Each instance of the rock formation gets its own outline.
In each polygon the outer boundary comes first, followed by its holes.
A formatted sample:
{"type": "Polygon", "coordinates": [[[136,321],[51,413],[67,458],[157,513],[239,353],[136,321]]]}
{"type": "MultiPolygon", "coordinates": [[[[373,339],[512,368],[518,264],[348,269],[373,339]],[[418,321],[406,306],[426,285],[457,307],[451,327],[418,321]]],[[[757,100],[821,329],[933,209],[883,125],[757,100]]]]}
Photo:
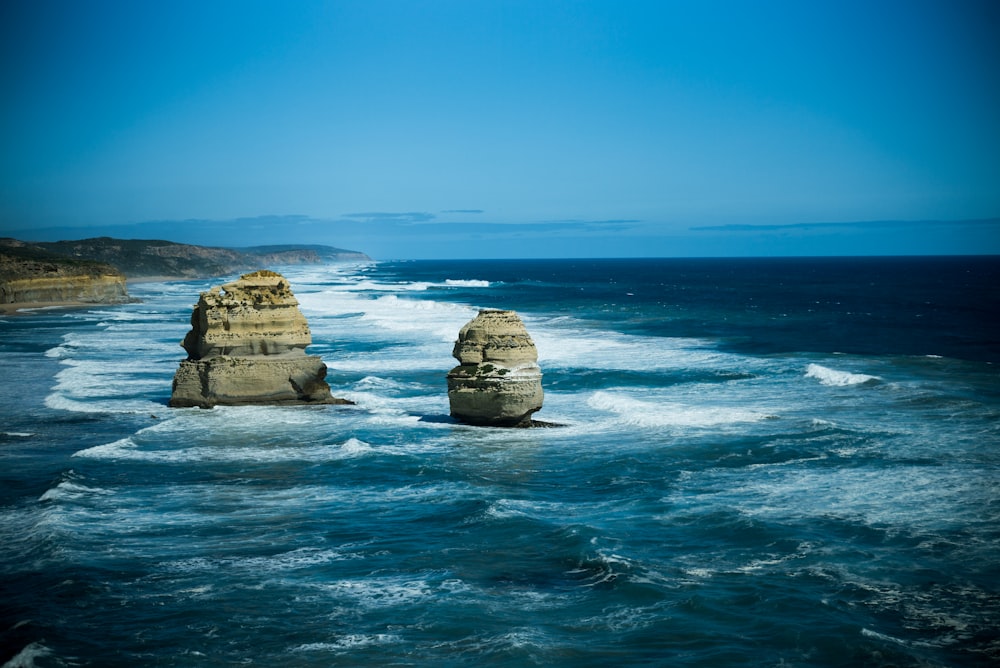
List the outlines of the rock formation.
{"type": "Polygon", "coordinates": [[[489,309],[480,311],[478,315],[461,329],[452,354],[461,363],[447,374],[447,382],[451,415],[458,420],[474,425],[493,426],[532,426],[531,416],[542,407],[543,393],[541,382],[542,373],[537,363],[537,351],[523,323],[514,311],[489,309]]]}
{"type": "Polygon", "coordinates": [[[117,272],[110,272],[102,275],[85,275],[81,274],[0,280],[0,303],[5,304],[117,304],[128,303],[132,301],[127,293],[126,278],[117,272]]]}
{"type": "Polygon", "coordinates": [[[182,362],[175,375],[170,406],[175,407],[257,404],[322,404],[350,402],[332,397],[325,379],[327,367],[318,356],[306,356],[305,349],[311,342],[311,332],[286,279],[278,273],[262,270],[244,275],[238,280],[202,293],[191,317],[192,328],[181,344],[188,353],[188,359],[182,362]]]}
{"type": "Polygon", "coordinates": [[[123,273],[108,264],[57,255],[36,246],[8,238],[0,239],[0,311],[20,305],[56,304],[117,304],[132,302],[127,292],[126,278],[123,273]]]}

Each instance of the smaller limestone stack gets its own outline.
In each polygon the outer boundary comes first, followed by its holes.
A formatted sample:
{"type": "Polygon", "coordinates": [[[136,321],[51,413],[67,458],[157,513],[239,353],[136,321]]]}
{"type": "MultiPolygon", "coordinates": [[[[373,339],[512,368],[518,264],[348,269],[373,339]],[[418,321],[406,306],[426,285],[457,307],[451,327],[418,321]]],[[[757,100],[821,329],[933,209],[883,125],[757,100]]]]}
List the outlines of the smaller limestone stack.
{"type": "Polygon", "coordinates": [[[170,407],[259,404],[312,404],[349,403],[332,397],[325,379],[327,368],[319,356],[306,356],[305,349],[311,342],[311,332],[286,279],[278,273],[262,270],[241,276],[238,280],[202,293],[191,317],[192,328],[181,344],[188,353],[188,359],[182,362],[175,375],[170,407]]]}
{"type": "Polygon", "coordinates": [[[514,427],[532,426],[531,416],[542,407],[543,393],[541,382],[542,373],[537,363],[537,351],[523,323],[513,310],[480,310],[479,315],[461,329],[452,354],[461,363],[447,374],[447,381],[451,415],[458,420],[472,425],[514,427]]]}

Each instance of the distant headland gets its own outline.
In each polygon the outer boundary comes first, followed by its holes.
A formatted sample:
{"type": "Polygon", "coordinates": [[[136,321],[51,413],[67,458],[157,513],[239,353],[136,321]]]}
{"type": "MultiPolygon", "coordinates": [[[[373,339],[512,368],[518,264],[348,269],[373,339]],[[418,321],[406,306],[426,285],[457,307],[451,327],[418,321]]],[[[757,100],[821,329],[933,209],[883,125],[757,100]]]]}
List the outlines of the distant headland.
{"type": "Polygon", "coordinates": [[[130,301],[127,291],[127,280],[186,280],[229,275],[266,266],[361,261],[369,261],[369,257],[361,252],[321,245],[278,245],[228,248],[199,246],[160,240],[115,239],[108,236],[83,240],[33,243],[10,238],[0,238],[0,313],[10,313],[22,308],[123,303],[130,301]]]}

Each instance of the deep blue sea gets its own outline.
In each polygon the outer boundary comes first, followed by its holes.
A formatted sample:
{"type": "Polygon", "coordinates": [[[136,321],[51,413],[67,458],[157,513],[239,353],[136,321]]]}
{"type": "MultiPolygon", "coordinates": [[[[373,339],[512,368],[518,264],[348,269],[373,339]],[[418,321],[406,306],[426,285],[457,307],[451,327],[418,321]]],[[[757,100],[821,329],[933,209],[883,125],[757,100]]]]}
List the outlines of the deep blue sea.
{"type": "Polygon", "coordinates": [[[0,666],[59,666],[987,666],[1000,664],[1000,257],[871,259],[417,261],[284,268],[313,332],[310,353],[323,356],[334,394],[357,402],[355,406],[168,409],[171,383],[197,294],[223,280],[132,284],[137,305],[34,312],[0,319],[0,666]],[[445,381],[457,332],[482,307],[516,309],[537,345],[546,395],[537,419],[566,425],[560,428],[508,430],[460,426],[449,418],[445,381]]]}

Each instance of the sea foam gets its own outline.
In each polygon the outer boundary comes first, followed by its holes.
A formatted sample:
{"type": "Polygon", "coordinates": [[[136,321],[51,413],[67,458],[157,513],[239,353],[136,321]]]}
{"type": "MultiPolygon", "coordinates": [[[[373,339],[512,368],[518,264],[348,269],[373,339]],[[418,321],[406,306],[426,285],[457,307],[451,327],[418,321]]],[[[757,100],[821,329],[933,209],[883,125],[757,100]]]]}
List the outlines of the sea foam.
{"type": "Polygon", "coordinates": [[[489,281],[473,279],[463,280],[465,279],[445,279],[445,285],[449,287],[470,287],[487,288],[492,285],[489,281]]]}
{"type": "Polygon", "coordinates": [[[400,636],[392,634],[347,634],[331,642],[322,642],[306,643],[293,648],[292,652],[342,652],[379,645],[402,642],[400,636]]]}
{"type": "Polygon", "coordinates": [[[36,659],[45,659],[53,655],[53,651],[49,648],[39,642],[32,642],[21,650],[19,653],[3,665],[3,668],[34,668],[37,664],[35,663],[36,659]]]}
{"type": "Polygon", "coordinates": [[[727,406],[695,405],[637,399],[622,393],[606,391],[599,391],[592,394],[586,404],[595,409],[616,414],[620,422],[646,428],[675,427],[700,428],[759,421],[770,417],[767,413],[759,412],[743,408],[735,408],[727,406]]]}
{"type": "Polygon", "coordinates": [[[882,379],[877,376],[840,371],[813,363],[808,365],[806,372],[806,377],[818,379],[822,384],[829,386],[849,386],[879,381],[882,379]]]}

